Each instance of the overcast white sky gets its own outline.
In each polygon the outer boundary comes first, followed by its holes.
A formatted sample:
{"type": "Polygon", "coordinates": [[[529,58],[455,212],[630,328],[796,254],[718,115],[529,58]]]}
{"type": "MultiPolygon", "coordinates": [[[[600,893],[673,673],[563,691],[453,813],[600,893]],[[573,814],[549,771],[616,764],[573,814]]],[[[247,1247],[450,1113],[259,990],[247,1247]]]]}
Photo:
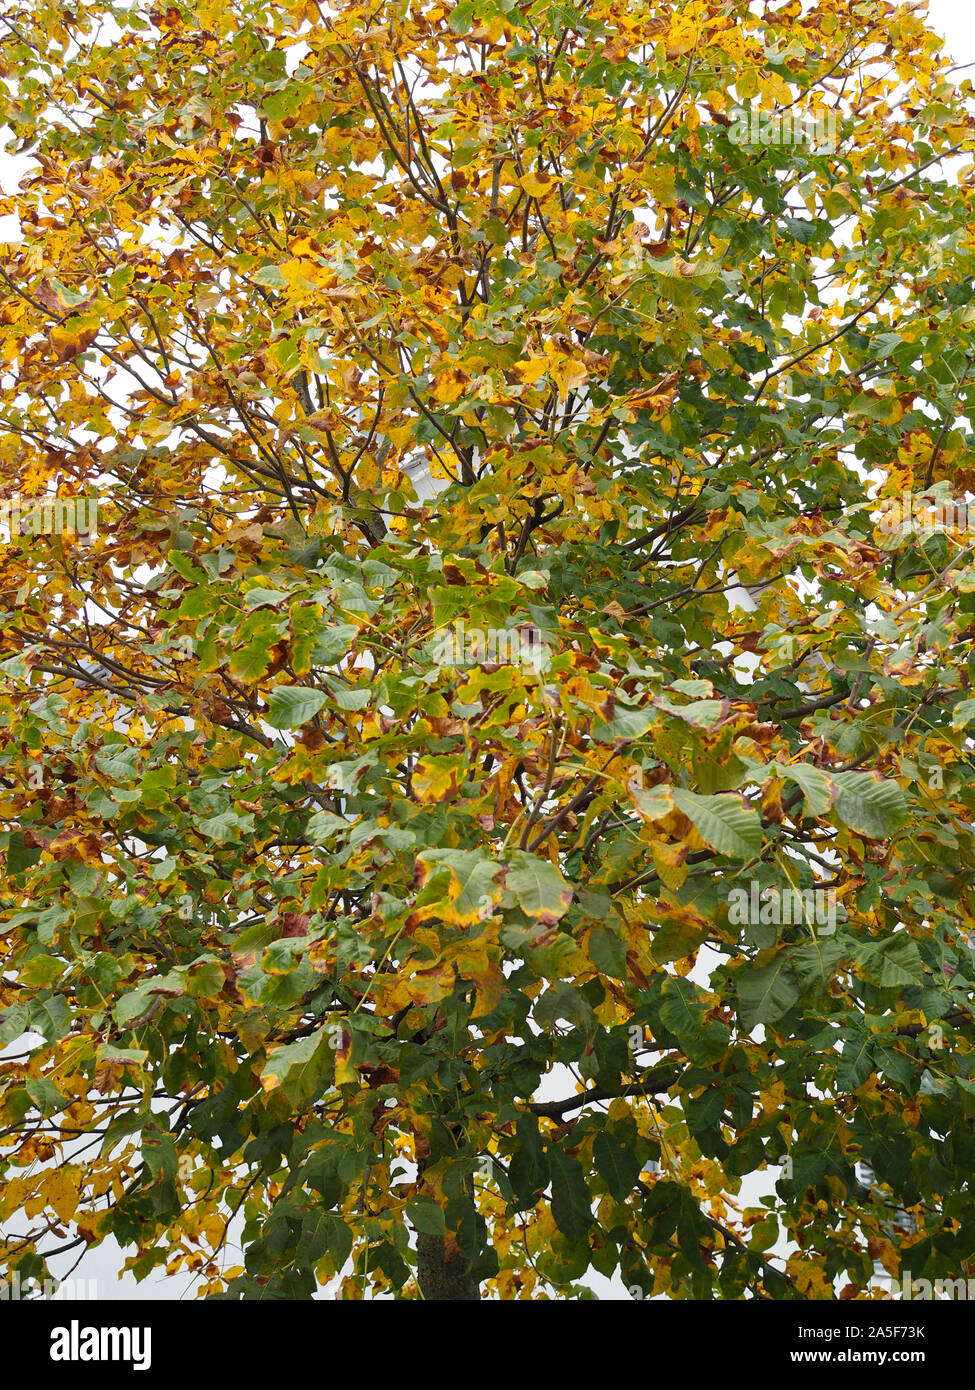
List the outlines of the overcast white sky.
{"type": "MultiPolygon", "coordinates": [[[[183,1276],[168,1278],[161,1274],[152,1276],[140,1284],[129,1274],[118,1276],[123,1257],[115,1243],[107,1241],[84,1257],[72,1276],[73,1290],[77,1296],[94,1296],[101,1300],[128,1298],[155,1299],[194,1298],[192,1281],[183,1276]]],[[[949,50],[956,64],[975,64],[975,3],[971,0],[928,0],[931,26],[946,38],[949,50]]],[[[7,191],[13,191],[25,167],[25,161],[12,159],[2,151],[10,129],[0,127],[0,185],[7,191]]],[[[611,1283],[592,1273],[588,1281],[603,1298],[627,1298],[618,1282],[611,1283]]],[[[745,1200],[755,1202],[758,1193],[751,1182],[745,1200]]],[[[229,1264],[242,1262],[239,1251],[231,1250],[229,1264]]],[[[0,218],[0,238],[9,231],[0,218]]],[[[769,1190],[766,1182],[757,1190],[769,1190]]],[[[68,1271],[63,1267],[56,1272],[64,1274],[68,1271]]]]}

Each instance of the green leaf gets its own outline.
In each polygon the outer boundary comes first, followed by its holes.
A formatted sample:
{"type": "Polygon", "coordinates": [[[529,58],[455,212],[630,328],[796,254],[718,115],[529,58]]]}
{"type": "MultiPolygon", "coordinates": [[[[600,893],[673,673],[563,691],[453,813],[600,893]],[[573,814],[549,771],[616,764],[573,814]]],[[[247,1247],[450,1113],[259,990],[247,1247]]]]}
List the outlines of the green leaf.
{"type": "Polygon", "coordinates": [[[350,623],[324,623],[316,629],[313,661],[316,666],[332,666],[350,651],[359,632],[358,626],[350,623]]]}
{"type": "Polygon", "coordinates": [[[97,755],[95,761],[99,770],[114,781],[126,782],[137,776],[138,753],[135,749],[113,745],[108,745],[105,750],[97,755]]]}
{"type": "Polygon", "coordinates": [[[598,924],[591,932],[588,943],[588,953],[593,963],[600,972],[618,980],[624,980],[626,973],[626,945],[622,939],[606,925],[598,924]]]}
{"type": "Polygon", "coordinates": [[[814,940],[790,953],[791,964],[803,994],[813,991],[819,996],[825,995],[836,967],[851,950],[849,942],[832,936],[817,936],[814,940]]]}
{"type": "Polygon", "coordinates": [[[246,605],[251,610],[263,607],[276,608],[289,601],[290,594],[286,591],[259,586],[247,589],[242,596],[246,605]]]}
{"type": "Polygon", "coordinates": [[[590,1195],[580,1163],[566,1154],[558,1145],[553,1144],[546,1147],[551,1173],[552,1195],[551,1203],[552,1215],[560,1231],[572,1242],[582,1240],[593,1223],[590,1195]]]}
{"type": "Polygon", "coordinates": [[[326,705],[328,698],[327,692],[304,686],[300,687],[278,686],[271,693],[267,718],[268,722],[275,728],[292,729],[298,728],[309,722],[326,705]]]}
{"type": "Polygon", "coordinates": [[[845,1037],[838,1067],[836,1084],[841,1091],[854,1091],[865,1082],[873,1068],[871,1054],[871,1037],[868,1033],[855,1032],[845,1037]]]}
{"type": "Polygon", "coordinates": [[[239,816],[228,809],[211,817],[199,818],[192,827],[207,839],[220,843],[239,841],[242,833],[251,833],[254,828],[253,816],[239,816]]]}
{"type": "Polygon", "coordinates": [[[781,220],[783,226],[790,236],[804,245],[809,244],[814,238],[817,231],[818,222],[808,219],[797,219],[790,216],[784,216],[781,220]]]}
{"type": "Polygon", "coordinates": [[[109,1046],[98,1047],[97,1057],[98,1063],[130,1063],[140,1067],[148,1058],[149,1054],[146,1050],[136,1049],[120,1048],[109,1046]]]}
{"type": "Polygon", "coordinates": [[[423,850],[416,858],[416,881],[422,888],[415,901],[416,909],[435,903],[441,906],[438,914],[443,920],[463,926],[470,926],[490,916],[495,905],[501,900],[503,889],[498,881],[502,870],[499,863],[483,851],[464,851],[452,849],[423,850]]]}
{"type": "Polygon", "coordinates": [[[554,1027],[559,1020],[564,1020],[577,1027],[588,1028],[593,1020],[592,1007],[572,985],[565,981],[558,981],[536,1001],[533,1011],[533,1016],[538,1026],[546,1030],[554,1027]]]}
{"type": "Polygon", "coordinates": [[[460,0],[462,2],[453,8],[448,16],[448,23],[453,31],[458,34],[466,34],[472,26],[474,11],[473,0],[460,0]]]}
{"type": "Polygon", "coordinates": [[[8,874],[12,876],[18,875],[35,864],[41,858],[41,848],[25,846],[23,832],[13,830],[10,834],[6,858],[6,866],[8,874]]]}
{"type": "Polygon", "coordinates": [[[690,819],[707,845],[717,853],[734,859],[747,859],[755,857],[761,852],[763,836],[761,819],[757,811],[748,807],[743,798],[736,794],[704,796],[676,786],[673,790],[673,799],[677,808],[690,819]]]}
{"type": "Polygon", "coordinates": [[[283,289],[287,287],[287,282],[278,267],[272,263],[268,263],[255,272],[252,278],[256,284],[273,289],[283,289]]]}
{"type": "Polygon", "coordinates": [[[775,1023],[789,1011],[800,997],[800,986],[793,969],[789,953],[780,949],[769,962],[759,967],[751,966],[742,968],[737,975],[740,1020],[743,1028],[748,1031],[757,1024],[775,1023]]]}
{"type": "Polygon", "coordinates": [[[619,741],[632,741],[641,737],[649,728],[654,718],[653,709],[629,707],[617,702],[613,716],[609,721],[596,720],[593,727],[593,737],[596,741],[609,744],[619,741]]]}
{"type": "Polygon", "coordinates": [[[593,1147],[593,1156],[598,1173],[605,1182],[611,1193],[618,1202],[623,1202],[633,1191],[643,1165],[633,1146],[624,1139],[605,1130],[601,1130],[596,1136],[593,1147]]]}
{"type": "Polygon", "coordinates": [[[353,1233],[346,1221],[340,1215],[326,1214],[327,1218],[326,1236],[328,1252],[336,1270],[341,1270],[351,1254],[354,1240],[353,1233]]]}
{"type": "Polygon", "coordinates": [[[268,608],[254,610],[241,624],[234,635],[234,648],[227,666],[232,677],[246,684],[253,684],[263,675],[270,663],[272,650],[276,643],[287,631],[287,622],[268,608]]]}
{"type": "Polygon", "coordinates": [[[505,882],[505,903],[517,907],[544,925],[552,925],[559,921],[571,905],[573,890],[561,873],[550,861],[522,851],[511,851],[507,856],[509,867],[505,882]]]}
{"type": "Polygon", "coordinates": [[[863,415],[875,421],[882,422],[892,419],[896,412],[897,404],[896,397],[889,395],[869,394],[863,393],[854,399],[849,409],[851,415],[863,415]]]}
{"type": "Polygon", "coordinates": [[[328,1036],[324,1029],[291,1043],[277,1048],[268,1057],[262,1072],[261,1082],[264,1091],[272,1091],[280,1087],[292,1104],[305,1105],[315,1096],[323,1081],[329,1079],[334,1071],[334,1054],[328,1045],[328,1036]]]}
{"type": "Polygon", "coordinates": [[[516,1209],[521,1210],[533,1206],[549,1181],[550,1165],[540,1138],[537,1116],[520,1113],[516,1121],[516,1137],[518,1146],[510,1162],[508,1175],[516,1201],[516,1209]]]}
{"type": "Polygon", "coordinates": [[[35,1001],[31,1008],[29,1028],[41,1034],[47,1042],[54,1042],[65,1036],[70,1026],[71,1014],[66,1001],[60,994],[48,998],[35,1001]]]}
{"type": "Polygon", "coordinates": [[[664,981],[662,987],[662,1003],[659,1011],[661,1020],[667,1028],[671,1032],[680,1040],[701,1028],[704,1010],[697,996],[697,990],[691,981],[683,977],[668,977],[664,981]]]}
{"type": "Polygon", "coordinates": [[[883,779],[878,772],[847,772],[832,774],[837,789],[833,809],[839,820],[850,829],[872,840],[883,840],[906,823],[908,816],[903,790],[897,782],[883,779]]]}
{"type": "Polygon", "coordinates": [[[34,1104],[44,1116],[60,1110],[70,1103],[66,1098],[48,1078],[28,1078],[25,1084],[27,1092],[34,1104]]]}
{"type": "Polygon", "coordinates": [[[0,1012],[0,1046],[6,1046],[23,1035],[28,1029],[28,1021],[29,1017],[27,1007],[20,1005],[14,1005],[0,1012]]]}
{"type": "Polygon", "coordinates": [[[331,701],[338,709],[349,712],[361,710],[368,706],[373,697],[371,689],[367,687],[350,689],[342,686],[332,689],[330,696],[331,701]]]}
{"type": "Polygon", "coordinates": [[[147,1127],[143,1136],[141,1152],[147,1168],[154,1178],[173,1179],[177,1170],[177,1155],[173,1136],[153,1126],[147,1127]]]}
{"type": "Polygon", "coordinates": [[[681,705],[670,701],[665,697],[660,697],[654,702],[657,706],[672,715],[695,727],[709,729],[719,722],[727,710],[726,702],[719,700],[699,700],[681,705]]]}
{"type": "Polygon", "coordinates": [[[31,956],[18,971],[18,978],[21,984],[39,985],[43,987],[54,984],[65,971],[65,963],[57,958],[46,954],[31,956]]]}
{"type": "Polygon", "coordinates": [[[406,1215],[417,1231],[427,1235],[441,1236],[445,1235],[445,1219],[443,1209],[435,1202],[426,1198],[418,1198],[411,1201],[406,1208],[406,1215]]]}
{"type": "Polygon", "coordinates": [[[825,814],[832,803],[836,788],[834,781],[822,770],[806,763],[772,764],[769,768],[769,773],[783,779],[793,781],[803,792],[807,814],[817,817],[825,814]]]}
{"type": "Polygon", "coordinates": [[[960,701],[954,708],[952,712],[951,726],[955,731],[968,727],[975,719],[975,698],[960,701]]]}
{"type": "Polygon", "coordinates": [[[911,985],[921,985],[924,980],[923,963],[916,944],[906,932],[901,931],[882,940],[874,940],[858,943],[855,954],[860,967],[860,973],[865,980],[879,988],[893,989],[911,985]]]}
{"type": "Polygon", "coordinates": [[[171,566],[181,577],[189,582],[205,586],[208,582],[208,578],[205,572],[194,564],[187,555],[176,549],[171,549],[167,554],[167,561],[171,566]]]}
{"type": "Polygon", "coordinates": [[[765,1252],[774,1246],[778,1238],[779,1232],[778,1220],[775,1215],[771,1214],[751,1227],[748,1244],[751,1249],[761,1252],[765,1252]]]}
{"type": "Polygon", "coordinates": [[[706,1007],[700,997],[698,988],[688,978],[667,976],[661,985],[660,1021],[678,1040],[680,1046],[689,1060],[703,1065],[716,1059],[726,1048],[729,1038],[728,1029],[717,1021],[707,1022],[705,1017],[706,1007]]]}

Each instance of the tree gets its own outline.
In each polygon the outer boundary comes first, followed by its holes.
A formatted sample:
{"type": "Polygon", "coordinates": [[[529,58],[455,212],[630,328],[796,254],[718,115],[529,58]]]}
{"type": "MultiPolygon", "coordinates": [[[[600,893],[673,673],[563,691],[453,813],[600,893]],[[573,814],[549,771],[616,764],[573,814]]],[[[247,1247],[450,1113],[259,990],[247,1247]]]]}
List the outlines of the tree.
{"type": "Polygon", "coordinates": [[[975,563],[962,501],[972,482],[973,103],[914,5],[640,1],[198,0],[159,4],[6,4],[2,63],[15,149],[33,162],[0,207],[22,227],[0,257],[0,391],[9,538],[2,551],[2,1022],[3,1264],[26,1280],[114,1235],[135,1273],[196,1271],[204,1296],[304,1298],[331,1279],[344,1297],[591,1298],[591,1269],[620,1279],[634,1297],[869,1298],[874,1262],[927,1279],[975,1273],[972,750],[975,563]],[[747,1206],[741,1181],[764,1172],[769,1196],[747,1206]],[[79,499],[97,502],[97,525],[77,525],[79,499]]]}

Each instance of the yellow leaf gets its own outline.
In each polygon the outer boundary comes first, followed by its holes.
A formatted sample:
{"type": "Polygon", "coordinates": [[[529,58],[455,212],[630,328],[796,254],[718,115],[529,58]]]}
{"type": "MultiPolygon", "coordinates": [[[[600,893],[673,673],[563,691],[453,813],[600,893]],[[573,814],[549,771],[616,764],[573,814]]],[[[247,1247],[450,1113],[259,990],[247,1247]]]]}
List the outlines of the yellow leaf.
{"type": "Polygon", "coordinates": [[[62,363],[77,356],[89,346],[97,335],[97,327],[74,330],[59,325],[52,328],[50,335],[51,344],[57,350],[57,360],[62,363]]]}
{"type": "Polygon", "coordinates": [[[290,289],[302,292],[306,292],[318,288],[319,282],[318,278],[319,272],[316,266],[307,259],[295,258],[280,264],[279,269],[281,274],[290,289]]]}
{"type": "Polygon", "coordinates": [[[658,841],[654,841],[651,847],[655,867],[660,878],[667,888],[675,891],[681,887],[689,871],[687,863],[688,848],[686,844],[669,844],[658,841]]]}
{"type": "Polygon", "coordinates": [[[477,988],[477,1001],[471,1017],[476,1018],[492,1012],[500,1002],[504,986],[504,976],[499,964],[491,955],[485,937],[481,936],[463,946],[455,957],[457,972],[461,978],[471,980],[477,988]]]}
{"type": "Polygon", "coordinates": [[[549,363],[545,357],[539,356],[518,361],[515,365],[513,370],[519,380],[527,384],[533,384],[548,371],[549,363]]]}
{"type": "Polygon", "coordinates": [[[459,769],[456,759],[448,757],[429,757],[419,762],[412,778],[413,789],[420,801],[425,803],[452,799],[457,795],[459,788],[459,769]]]}
{"type": "Polygon", "coordinates": [[[77,1169],[66,1167],[59,1167],[47,1174],[42,1185],[42,1191],[47,1203],[64,1223],[71,1220],[78,1208],[81,1185],[80,1175],[77,1169]]]}
{"type": "Polygon", "coordinates": [[[437,375],[433,387],[433,394],[438,401],[450,403],[458,399],[464,392],[468,385],[468,379],[464,373],[457,368],[453,367],[437,375]]]}
{"type": "Polygon", "coordinates": [[[588,374],[582,362],[563,356],[553,356],[551,375],[558,385],[560,397],[564,398],[569,392],[579,389],[588,379],[588,374]]]}
{"type": "MultiPolygon", "coordinates": [[[[390,1015],[411,1004],[419,1007],[437,1002],[451,993],[455,983],[455,973],[452,965],[442,964],[432,969],[418,971],[412,975],[401,976],[390,983],[383,983],[374,990],[377,1011],[384,1016],[390,1015]]],[[[338,1080],[338,1061],[335,1073],[338,1080]]]]}
{"type": "Polygon", "coordinates": [[[522,187],[529,196],[538,199],[544,198],[554,190],[559,181],[551,175],[539,173],[528,173],[521,177],[520,182],[522,187]]]}
{"type": "Polygon", "coordinates": [[[335,1084],[339,1086],[350,1083],[358,1083],[358,1075],[351,1061],[351,1034],[343,1033],[341,1046],[335,1052],[335,1084]]]}

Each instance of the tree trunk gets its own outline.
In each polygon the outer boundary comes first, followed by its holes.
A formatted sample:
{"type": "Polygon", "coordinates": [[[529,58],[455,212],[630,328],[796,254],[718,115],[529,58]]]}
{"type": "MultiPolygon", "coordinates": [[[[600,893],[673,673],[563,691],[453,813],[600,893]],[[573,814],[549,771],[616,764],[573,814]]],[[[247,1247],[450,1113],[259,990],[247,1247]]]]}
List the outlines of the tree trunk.
{"type": "MultiPolygon", "coordinates": [[[[471,1274],[469,1261],[449,1231],[446,1237],[417,1231],[417,1282],[424,1301],[480,1301],[479,1281],[471,1274]]],[[[430,1145],[426,1134],[414,1128],[413,1133],[417,1165],[418,1193],[437,1201],[437,1192],[425,1182],[425,1173],[430,1157],[430,1145]]],[[[473,1211],[475,1201],[474,1176],[469,1173],[465,1176],[464,1185],[473,1211]]],[[[451,1126],[456,1142],[457,1127],[451,1126]]]]}
{"type": "Polygon", "coordinates": [[[451,1257],[447,1257],[447,1243],[444,1237],[429,1234],[417,1233],[417,1280],[425,1301],[480,1301],[479,1285],[469,1272],[469,1264],[462,1252],[453,1246],[451,1257]]]}

